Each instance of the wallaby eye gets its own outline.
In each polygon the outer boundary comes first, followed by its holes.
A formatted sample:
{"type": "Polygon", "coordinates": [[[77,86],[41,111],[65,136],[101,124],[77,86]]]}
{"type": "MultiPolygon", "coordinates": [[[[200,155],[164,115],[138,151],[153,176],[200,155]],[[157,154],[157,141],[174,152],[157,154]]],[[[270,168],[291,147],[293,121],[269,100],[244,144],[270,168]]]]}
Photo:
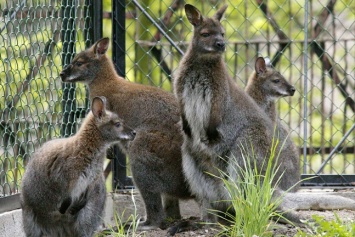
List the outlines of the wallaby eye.
{"type": "Polygon", "coordinates": [[[75,65],[79,67],[83,65],[85,63],[78,61],[74,63],[76,64],[75,65]]]}
{"type": "Polygon", "coordinates": [[[209,37],[211,35],[208,33],[201,33],[201,36],[204,37],[209,37]]]}
{"type": "Polygon", "coordinates": [[[226,36],[225,35],[225,33],[221,33],[222,37],[226,36]]]}
{"type": "Polygon", "coordinates": [[[276,79],[272,81],[275,83],[279,83],[280,81],[280,79],[276,79]]]}
{"type": "Polygon", "coordinates": [[[120,127],[121,125],[121,123],[120,122],[116,122],[115,125],[115,127],[120,127]]]}

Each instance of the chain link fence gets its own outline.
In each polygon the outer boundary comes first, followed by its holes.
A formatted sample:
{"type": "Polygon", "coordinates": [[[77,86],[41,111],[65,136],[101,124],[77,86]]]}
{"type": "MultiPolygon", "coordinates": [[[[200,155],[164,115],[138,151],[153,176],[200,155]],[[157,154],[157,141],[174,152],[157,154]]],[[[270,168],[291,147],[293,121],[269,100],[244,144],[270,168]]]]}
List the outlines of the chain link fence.
{"type": "MultiPolygon", "coordinates": [[[[255,59],[259,56],[269,56],[274,66],[298,89],[294,96],[281,99],[278,104],[280,118],[290,130],[292,138],[300,148],[301,170],[305,177],[316,174],[322,178],[312,180],[313,184],[351,185],[355,171],[354,159],[355,155],[355,115],[355,62],[355,1],[292,1],[270,0],[240,1],[195,1],[193,4],[200,9],[203,15],[211,15],[224,4],[229,5],[222,23],[226,30],[226,36],[228,43],[225,58],[230,73],[239,85],[243,88],[254,68],[255,59]],[[327,177],[320,174],[334,175],[327,177]]],[[[187,21],[183,8],[185,1],[158,1],[154,0],[138,1],[134,0],[127,3],[126,44],[127,78],[132,81],[159,86],[171,91],[171,76],[176,68],[181,57],[180,48],[184,52],[192,35],[192,25],[187,21]],[[153,19],[166,32],[167,36],[154,25],[153,19]]]]}
{"type": "Polygon", "coordinates": [[[62,136],[68,136],[75,133],[82,116],[82,108],[87,108],[87,103],[85,87],[78,85],[63,85],[59,77],[62,66],[70,62],[76,51],[80,51],[92,44],[90,37],[91,32],[89,12],[91,1],[56,1],[52,0],[32,1],[27,0],[9,1],[0,0],[0,77],[1,81],[0,92],[0,135],[1,139],[0,146],[0,197],[17,193],[26,164],[36,148],[48,140],[62,136]]]}
{"type": "MultiPolygon", "coordinates": [[[[131,81],[160,87],[172,92],[172,76],[192,35],[192,27],[186,18],[183,7],[186,2],[179,0],[103,1],[103,13],[92,5],[102,1],[88,0],[37,0],[0,0],[0,149],[0,198],[17,193],[26,164],[35,149],[47,140],[74,134],[88,107],[87,93],[83,85],[63,84],[58,76],[62,67],[70,62],[75,53],[92,44],[97,38],[93,32],[103,23],[103,35],[112,38],[111,52],[119,73],[131,81]],[[95,14],[99,14],[103,19],[95,19],[95,14]]],[[[300,148],[303,174],[332,174],[342,176],[341,184],[352,182],[347,178],[355,173],[355,130],[355,102],[355,1],[292,1],[288,0],[218,1],[209,0],[192,2],[205,15],[211,15],[223,4],[229,5],[222,23],[225,28],[228,44],[225,57],[231,75],[241,87],[245,86],[247,79],[254,69],[254,62],[257,56],[269,56],[273,64],[297,89],[296,95],[279,100],[278,107],[281,119],[290,130],[292,138],[300,148]]]]}

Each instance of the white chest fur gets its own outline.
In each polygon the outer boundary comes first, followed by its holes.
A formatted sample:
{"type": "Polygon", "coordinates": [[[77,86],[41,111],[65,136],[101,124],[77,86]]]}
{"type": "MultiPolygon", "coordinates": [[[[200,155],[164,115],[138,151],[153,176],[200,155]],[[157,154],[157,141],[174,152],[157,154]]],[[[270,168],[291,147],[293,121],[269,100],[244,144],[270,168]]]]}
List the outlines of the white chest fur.
{"type": "Polygon", "coordinates": [[[192,135],[194,142],[200,143],[200,141],[206,139],[206,129],[210,120],[211,106],[212,92],[211,87],[197,83],[192,86],[192,85],[185,86],[182,94],[183,98],[184,107],[184,111],[187,121],[190,126],[192,135]]]}

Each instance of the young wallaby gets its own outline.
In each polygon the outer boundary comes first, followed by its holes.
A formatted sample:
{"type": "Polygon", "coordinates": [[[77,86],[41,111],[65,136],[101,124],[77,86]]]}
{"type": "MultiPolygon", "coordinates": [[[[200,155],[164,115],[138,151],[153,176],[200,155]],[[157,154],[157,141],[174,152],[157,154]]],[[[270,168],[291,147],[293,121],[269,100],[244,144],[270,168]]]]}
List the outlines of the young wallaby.
{"type": "Polygon", "coordinates": [[[289,136],[289,132],[280,122],[276,109],[276,100],[282,97],[293,96],[295,92],[295,88],[287,82],[285,78],[276,70],[272,66],[269,58],[258,57],[255,62],[255,70],[249,78],[245,90],[246,92],[270,118],[273,124],[274,132],[274,137],[278,138],[280,143],[283,147],[286,159],[284,161],[280,161],[279,176],[285,169],[288,170],[287,177],[281,180],[279,186],[282,188],[287,189],[293,185],[297,185],[293,188],[297,188],[300,180],[300,160],[297,148],[294,144],[289,136]]]}
{"type": "Polygon", "coordinates": [[[103,38],[86,50],[77,54],[71,63],[61,72],[60,76],[64,82],[84,82],[88,87],[91,98],[100,95],[106,96],[109,109],[118,113],[137,133],[135,140],[130,145],[126,152],[129,156],[133,179],[136,186],[139,190],[145,203],[147,217],[143,224],[143,229],[154,227],[165,228],[165,218],[181,218],[180,214],[178,198],[192,198],[182,171],[181,147],[183,140],[181,131],[180,116],[177,102],[173,94],[158,88],[130,82],[117,75],[112,62],[106,54],[109,44],[109,38],[103,38]]]}
{"type": "MultiPolygon", "coordinates": [[[[239,174],[232,171],[235,163],[230,161],[234,158],[240,167],[244,167],[243,160],[243,154],[251,158],[251,167],[257,166],[259,171],[263,172],[263,164],[269,160],[274,132],[274,127],[272,121],[250,96],[236,85],[229,75],[222,56],[225,49],[224,30],[220,21],[226,9],[226,5],[218,10],[212,18],[202,16],[199,10],[190,4],[185,4],[186,15],[189,21],[194,27],[192,40],[185,55],[181,61],[174,77],[174,92],[179,102],[184,134],[184,142],[182,147],[183,159],[183,169],[192,192],[202,206],[202,219],[207,222],[216,222],[216,217],[207,212],[212,209],[226,211],[230,206],[228,202],[222,201],[230,199],[222,181],[214,176],[220,176],[220,171],[226,172],[232,179],[239,174]]],[[[284,191],[294,186],[293,180],[289,178],[288,172],[294,172],[295,167],[288,168],[285,164],[285,173],[275,193],[275,198],[284,195],[284,191]]],[[[289,203],[305,202],[304,195],[300,200],[289,198],[287,193],[279,209],[295,208],[289,203]]],[[[278,161],[281,164],[289,159],[289,152],[281,149],[278,161]]],[[[300,222],[298,214],[293,212],[284,214],[292,221],[300,222]]],[[[352,202],[352,209],[355,209],[354,202],[352,202]]],[[[289,193],[291,197],[295,197],[293,193],[289,193]]]]}
{"type": "Polygon", "coordinates": [[[102,97],[96,97],[92,99],[91,111],[83,122],[78,132],[73,137],[52,140],[45,143],[34,153],[27,167],[22,181],[21,202],[23,213],[23,225],[26,236],[92,236],[101,222],[106,196],[106,192],[103,174],[103,162],[107,148],[110,144],[120,141],[132,141],[135,137],[135,131],[125,125],[116,113],[106,110],[106,99],[102,97]]]}

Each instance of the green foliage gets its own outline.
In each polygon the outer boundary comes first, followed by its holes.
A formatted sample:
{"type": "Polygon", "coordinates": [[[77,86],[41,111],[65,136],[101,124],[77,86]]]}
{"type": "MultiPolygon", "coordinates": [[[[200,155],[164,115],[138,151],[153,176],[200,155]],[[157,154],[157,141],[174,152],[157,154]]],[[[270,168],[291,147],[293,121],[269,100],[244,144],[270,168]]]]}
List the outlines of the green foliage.
{"type": "Polygon", "coordinates": [[[301,230],[300,229],[296,235],[296,237],[351,237],[355,236],[355,224],[354,220],[350,220],[344,221],[340,219],[338,215],[334,212],[335,218],[336,219],[328,221],[324,219],[324,217],[317,215],[313,215],[312,217],[314,221],[314,222],[309,221],[305,223],[308,224],[310,228],[309,231],[311,233],[307,233],[301,230]]]}
{"type": "Polygon", "coordinates": [[[229,173],[221,172],[221,178],[230,196],[230,200],[227,200],[236,211],[235,215],[228,214],[213,210],[211,211],[223,219],[229,224],[220,224],[222,230],[218,235],[235,237],[240,236],[250,237],[255,236],[273,236],[270,228],[271,224],[270,219],[276,219],[283,218],[275,211],[281,202],[281,198],[273,198],[274,189],[281,177],[275,177],[278,167],[276,167],[277,155],[278,140],[274,140],[273,145],[270,152],[270,156],[264,164],[266,168],[262,167],[259,169],[254,161],[256,158],[252,152],[244,151],[243,164],[239,164],[233,156],[232,162],[233,164],[233,171],[229,173]],[[238,175],[235,179],[234,174],[238,175]],[[227,215],[227,218],[223,217],[227,215]]]}

